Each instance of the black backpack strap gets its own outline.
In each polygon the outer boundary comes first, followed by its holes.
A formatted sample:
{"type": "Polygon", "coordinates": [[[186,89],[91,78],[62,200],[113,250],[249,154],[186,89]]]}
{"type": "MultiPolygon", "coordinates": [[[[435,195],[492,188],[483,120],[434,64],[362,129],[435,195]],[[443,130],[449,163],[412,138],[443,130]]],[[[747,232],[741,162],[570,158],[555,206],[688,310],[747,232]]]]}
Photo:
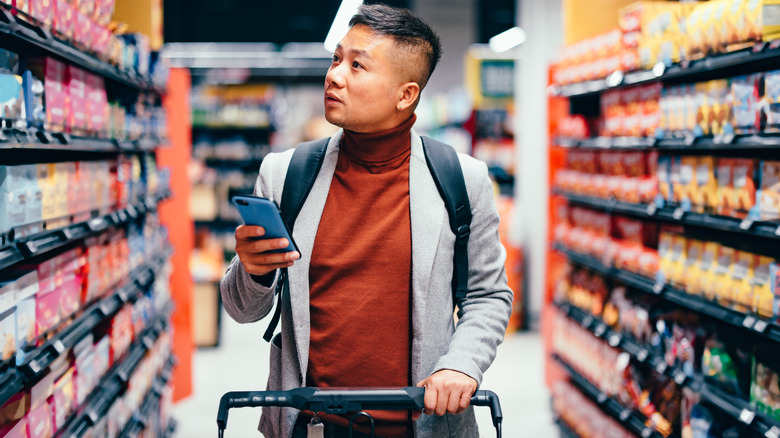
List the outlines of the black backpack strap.
{"type": "Polygon", "coordinates": [[[455,244],[453,278],[452,282],[453,292],[453,303],[457,305],[458,301],[466,296],[468,289],[468,276],[469,272],[468,259],[468,244],[472,215],[465,182],[457,153],[452,147],[427,137],[422,137],[424,151],[427,163],[447,210],[451,229],[456,237],[455,244]]]}
{"type": "MultiPolygon", "coordinates": [[[[286,175],[280,205],[280,212],[290,232],[294,229],[294,225],[303,205],[311,190],[322,165],[330,138],[326,138],[299,144],[294,151],[286,175]]],[[[289,280],[286,268],[281,271],[276,290],[278,297],[273,316],[263,337],[266,341],[270,342],[281,318],[281,303],[284,297],[289,294],[289,280]]]]}

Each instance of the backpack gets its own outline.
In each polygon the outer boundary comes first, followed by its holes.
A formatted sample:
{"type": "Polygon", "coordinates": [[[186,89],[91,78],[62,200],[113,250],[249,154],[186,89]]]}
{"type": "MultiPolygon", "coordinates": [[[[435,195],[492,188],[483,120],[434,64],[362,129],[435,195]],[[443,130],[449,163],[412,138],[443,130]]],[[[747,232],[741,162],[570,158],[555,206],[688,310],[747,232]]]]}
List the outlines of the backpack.
{"type": "MultiPolygon", "coordinates": [[[[451,229],[456,237],[453,264],[452,294],[454,304],[465,297],[468,290],[468,244],[472,215],[464,178],[457,154],[453,148],[445,144],[427,137],[422,137],[423,147],[428,167],[447,210],[451,229]]],[[[295,149],[286,176],[280,204],[281,215],[291,233],[298,215],[311,190],[322,165],[330,138],[326,138],[299,144],[295,149]]],[[[289,286],[287,276],[287,269],[282,269],[281,275],[277,283],[277,292],[279,296],[274,313],[264,336],[265,341],[270,342],[281,317],[281,302],[284,295],[289,294],[289,286]]]]}

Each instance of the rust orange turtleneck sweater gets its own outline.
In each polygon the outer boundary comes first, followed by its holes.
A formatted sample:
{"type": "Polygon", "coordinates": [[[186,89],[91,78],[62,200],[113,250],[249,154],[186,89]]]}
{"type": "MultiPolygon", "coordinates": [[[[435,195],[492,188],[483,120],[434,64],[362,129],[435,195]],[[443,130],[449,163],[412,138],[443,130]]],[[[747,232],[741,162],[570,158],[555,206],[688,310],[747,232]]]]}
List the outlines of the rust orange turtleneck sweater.
{"type": "MultiPolygon", "coordinates": [[[[400,387],[412,385],[410,366],[412,330],[411,325],[411,230],[409,206],[409,186],[410,130],[417,118],[413,116],[397,127],[380,133],[365,134],[343,131],[337,165],[316,237],[311,258],[310,278],[311,334],[307,380],[307,386],[326,387],[400,387]]],[[[377,435],[388,437],[412,436],[410,412],[372,412],[378,426],[377,435]]],[[[325,416],[325,420],[346,426],[349,421],[345,417],[325,416]]]]}

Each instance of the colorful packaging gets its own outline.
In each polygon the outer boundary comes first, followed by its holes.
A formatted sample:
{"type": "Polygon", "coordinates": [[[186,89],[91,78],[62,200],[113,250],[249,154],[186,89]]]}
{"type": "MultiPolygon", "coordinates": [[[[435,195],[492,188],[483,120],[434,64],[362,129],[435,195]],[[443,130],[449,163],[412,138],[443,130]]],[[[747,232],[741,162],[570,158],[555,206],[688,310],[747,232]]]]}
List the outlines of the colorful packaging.
{"type": "Polygon", "coordinates": [[[53,27],[56,32],[68,39],[73,39],[75,34],[76,16],[76,9],[70,4],[68,0],[54,0],[55,14],[53,23],[53,27]]]}
{"type": "Polygon", "coordinates": [[[80,68],[70,65],[68,69],[70,81],[69,82],[69,91],[70,103],[69,124],[73,133],[77,135],[84,135],[87,128],[86,107],[87,109],[86,80],[87,73],[80,68]]]}
{"type": "Polygon", "coordinates": [[[671,169],[672,157],[664,155],[658,157],[657,175],[658,179],[658,187],[659,197],[664,201],[669,202],[673,202],[673,195],[671,181],[671,169]]]}
{"type": "Polygon", "coordinates": [[[758,90],[759,82],[759,75],[746,75],[735,77],[731,79],[731,101],[733,102],[734,120],[734,129],[736,134],[754,134],[759,130],[760,124],[760,115],[758,102],[759,96],[758,90]]]}
{"type": "Polygon", "coordinates": [[[675,203],[679,204],[684,210],[688,211],[692,210],[694,200],[699,199],[698,184],[696,175],[697,165],[697,161],[696,157],[688,156],[678,157],[680,161],[680,167],[678,183],[674,188],[675,198],[675,203]]]}
{"type": "MultiPolygon", "coordinates": [[[[679,205],[686,196],[687,185],[683,182],[682,167],[682,161],[680,156],[671,157],[670,174],[670,179],[672,191],[672,203],[679,205]]],[[[691,171],[688,176],[688,181],[690,181],[693,176],[691,171]]]]}
{"type": "Polygon", "coordinates": [[[686,249],[688,245],[686,237],[680,235],[676,235],[673,240],[671,252],[671,275],[668,280],[670,281],[672,285],[682,288],[686,280],[685,272],[686,262],[686,249]]]}
{"type": "Polygon", "coordinates": [[[743,251],[737,252],[736,260],[732,274],[732,284],[727,293],[732,295],[726,299],[730,308],[745,313],[752,311],[754,301],[752,284],[755,270],[759,263],[759,256],[743,251]]]}
{"type": "Polygon", "coordinates": [[[733,168],[734,166],[733,159],[719,158],[717,161],[717,165],[716,174],[718,187],[717,192],[718,201],[717,210],[718,214],[727,216],[730,215],[734,208],[732,201],[734,196],[733,181],[733,168]]]}
{"type": "Polygon", "coordinates": [[[763,129],[767,132],[780,132],[780,70],[764,72],[764,93],[762,107],[764,123],[763,129]]]}
{"type": "MultiPolygon", "coordinates": [[[[0,361],[3,362],[7,361],[13,358],[16,351],[16,325],[15,314],[16,306],[10,307],[5,306],[5,308],[0,308],[0,361]]],[[[14,295],[10,291],[7,295],[14,295]]]]}
{"type": "Polygon", "coordinates": [[[721,246],[718,253],[714,282],[715,300],[722,305],[727,306],[730,304],[733,297],[732,292],[732,284],[731,279],[733,276],[737,254],[736,249],[726,246],[721,246]]]}
{"type": "Polygon", "coordinates": [[[626,112],[622,97],[621,91],[617,90],[613,90],[602,93],[601,100],[601,112],[604,116],[604,124],[601,135],[609,137],[621,135],[624,130],[623,126],[626,112]]]}
{"type": "Polygon", "coordinates": [[[714,242],[706,242],[704,246],[704,251],[702,254],[702,260],[700,264],[700,269],[703,274],[699,279],[699,288],[702,295],[711,300],[715,300],[716,296],[716,287],[717,283],[716,278],[716,271],[719,267],[718,260],[721,246],[714,242]]]}
{"type": "Polygon", "coordinates": [[[37,79],[44,81],[44,103],[46,118],[46,124],[45,128],[57,132],[63,131],[68,123],[69,105],[69,85],[68,66],[52,58],[43,58],[41,59],[31,60],[29,64],[30,69],[37,79]]]}
{"type": "Polygon", "coordinates": [[[654,137],[660,128],[661,122],[661,115],[660,102],[662,86],[660,83],[644,86],[640,88],[641,113],[639,127],[640,135],[646,137],[654,137]]]}
{"type": "Polygon", "coordinates": [[[697,196],[694,200],[694,204],[699,211],[713,212],[717,212],[719,202],[718,189],[718,183],[716,175],[715,158],[711,156],[699,157],[697,161],[696,180],[697,178],[697,196]]]}
{"type": "Polygon", "coordinates": [[[775,300],[773,289],[775,283],[777,267],[774,260],[769,257],[760,256],[754,272],[752,287],[752,295],[753,299],[752,308],[753,312],[764,318],[772,318],[774,312],[773,307],[775,300]]]}
{"type": "Polygon", "coordinates": [[[753,360],[753,370],[751,382],[750,397],[751,404],[755,406],[757,411],[777,421],[780,421],[780,365],[776,358],[776,352],[765,348],[759,348],[753,360]]]}
{"type": "Polygon", "coordinates": [[[704,248],[704,242],[693,239],[688,239],[687,241],[686,256],[684,274],[684,282],[685,290],[689,293],[695,295],[701,294],[701,285],[699,278],[704,275],[701,267],[704,248]]]}
{"type": "Polygon", "coordinates": [[[42,23],[43,23],[46,28],[50,28],[53,23],[55,12],[55,8],[53,0],[30,0],[30,15],[31,15],[42,23]]]}
{"type": "Polygon", "coordinates": [[[745,217],[750,210],[756,205],[756,176],[757,164],[755,160],[749,159],[735,159],[733,169],[733,198],[731,204],[733,207],[733,215],[736,217],[745,217]]]}
{"type": "Polygon", "coordinates": [[[711,110],[710,95],[709,90],[710,88],[709,83],[698,83],[694,85],[695,113],[696,124],[693,131],[693,135],[697,137],[705,135],[710,135],[711,122],[714,117],[714,114],[711,110]]]}
{"type": "Polygon", "coordinates": [[[759,214],[761,220],[773,220],[780,219],[780,161],[763,161],[761,164],[761,187],[758,196],[759,214]]]}

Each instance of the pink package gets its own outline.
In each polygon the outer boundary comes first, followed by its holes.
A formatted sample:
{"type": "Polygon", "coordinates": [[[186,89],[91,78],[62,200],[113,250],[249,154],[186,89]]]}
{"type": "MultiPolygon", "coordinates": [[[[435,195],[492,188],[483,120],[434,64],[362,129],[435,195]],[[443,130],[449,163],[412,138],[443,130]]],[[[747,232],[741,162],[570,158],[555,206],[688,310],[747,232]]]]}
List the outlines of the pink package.
{"type": "Polygon", "coordinates": [[[14,423],[6,426],[0,429],[0,437],[7,438],[30,438],[27,431],[28,421],[26,417],[14,423]]]}
{"type": "Polygon", "coordinates": [[[81,308],[81,296],[83,280],[82,275],[70,274],[61,285],[61,298],[60,313],[62,318],[67,318],[81,308]]]}
{"type": "Polygon", "coordinates": [[[69,39],[74,39],[76,20],[76,9],[66,0],[54,0],[55,12],[53,27],[58,32],[69,39]]]}
{"type": "Polygon", "coordinates": [[[104,80],[100,76],[89,74],[86,76],[87,104],[86,110],[87,118],[87,129],[92,133],[102,134],[105,130],[108,114],[108,104],[104,80]]]}
{"type": "Polygon", "coordinates": [[[94,17],[95,22],[102,26],[106,26],[111,23],[114,11],[115,5],[115,0],[97,0],[94,17]]]}
{"type": "Polygon", "coordinates": [[[110,45],[112,33],[109,29],[103,26],[93,23],[92,28],[92,50],[100,57],[104,59],[108,58],[109,47],[110,45]]]}
{"type": "Polygon", "coordinates": [[[52,421],[51,409],[48,403],[44,403],[29,412],[27,416],[28,424],[28,432],[29,438],[48,438],[52,437],[54,433],[52,421]]]}
{"type": "Polygon", "coordinates": [[[30,60],[29,65],[30,69],[36,77],[44,81],[44,86],[46,113],[46,118],[48,123],[52,130],[61,131],[66,126],[68,110],[67,111],[68,95],[68,70],[67,65],[52,58],[41,58],[30,60]]]}
{"type": "Polygon", "coordinates": [[[35,299],[36,305],[36,337],[40,337],[60,322],[60,306],[61,290],[56,290],[45,294],[37,294],[35,299]]]}
{"type": "Polygon", "coordinates": [[[53,23],[55,11],[55,7],[52,0],[30,0],[30,14],[35,18],[41,22],[47,27],[51,27],[53,23]]]}
{"type": "Polygon", "coordinates": [[[69,88],[70,101],[71,105],[70,110],[69,125],[74,132],[81,133],[86,129],[86,86],[85,82],[86,76],[86,71],[74,66],[68,66],[70,80],[68,90],[69,88]]]}

